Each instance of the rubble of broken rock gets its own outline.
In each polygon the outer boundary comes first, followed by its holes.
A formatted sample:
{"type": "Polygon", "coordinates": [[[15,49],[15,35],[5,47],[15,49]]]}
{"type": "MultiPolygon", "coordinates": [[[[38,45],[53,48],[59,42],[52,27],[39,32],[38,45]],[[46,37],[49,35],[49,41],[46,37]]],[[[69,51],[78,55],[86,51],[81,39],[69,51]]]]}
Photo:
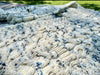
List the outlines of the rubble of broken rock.
{"type": "Polygon", "coordinates": [[[89,9],[86,9],[74,2],[64,5],[54,5],[56,6],[50,5],[36,5],[28,6],[13,8],[6,10],[0,9],[0,22],[1,20],[0,29],[0,75],[81,75],[99,75],[100,73],[100,12],[98,11],[93,10],[89,9]],[[6,20],[6,25],[1,22],[3,21],[6,20]],[[34,18],[33,20],[34,16],[35,14],[35,20],[34,18]],[[64,6],[66,6],[67,5],[66,9],[64,6]],[[62,10],[61,11],[61,12],[58,11],[62,10]],[[31,19],[29,18],[32,17],[31,19]]]}

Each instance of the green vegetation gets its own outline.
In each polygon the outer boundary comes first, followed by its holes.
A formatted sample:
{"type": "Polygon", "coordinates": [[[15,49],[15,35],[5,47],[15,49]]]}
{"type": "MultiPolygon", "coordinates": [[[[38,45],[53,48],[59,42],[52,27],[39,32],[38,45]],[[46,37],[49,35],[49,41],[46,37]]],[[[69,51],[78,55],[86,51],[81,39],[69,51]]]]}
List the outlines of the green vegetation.
{"type": "MultiPolygon", "coordinates": [[[[19,3],[33,5],[43,4],[46,5],[60,5],[65,4],[71,1],[40,1],[26,0],[0,0],[0,1],[7,2],[19,3]]],[[[100,1],[75,1],[84,7],[89,9],[93,9],[98,10],[100,11],[100,1]]]]}

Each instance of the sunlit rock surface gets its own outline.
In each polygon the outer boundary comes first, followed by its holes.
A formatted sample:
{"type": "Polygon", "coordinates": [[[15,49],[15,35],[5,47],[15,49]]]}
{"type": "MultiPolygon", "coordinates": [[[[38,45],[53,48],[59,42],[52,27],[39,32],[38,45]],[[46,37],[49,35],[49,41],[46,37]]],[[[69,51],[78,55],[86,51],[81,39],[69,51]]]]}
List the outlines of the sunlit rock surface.
{"type": "Polygon", "coordinates": [[[52,6],[44,5],[28,6],[16,8],[14,8],[6,10],[0,9],[0,75],[100,75],[100,12],[88,9],[86,9],[74,2],[64,5],[58,5],[52,6]]]}

